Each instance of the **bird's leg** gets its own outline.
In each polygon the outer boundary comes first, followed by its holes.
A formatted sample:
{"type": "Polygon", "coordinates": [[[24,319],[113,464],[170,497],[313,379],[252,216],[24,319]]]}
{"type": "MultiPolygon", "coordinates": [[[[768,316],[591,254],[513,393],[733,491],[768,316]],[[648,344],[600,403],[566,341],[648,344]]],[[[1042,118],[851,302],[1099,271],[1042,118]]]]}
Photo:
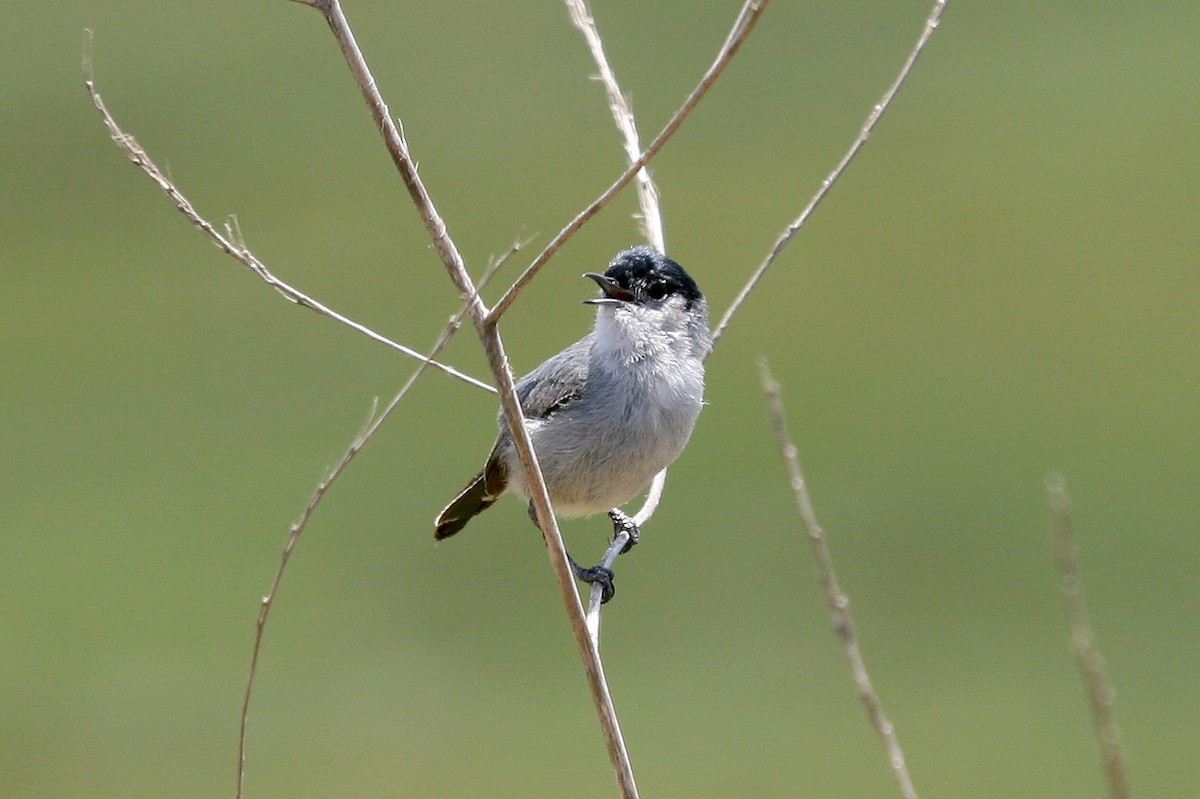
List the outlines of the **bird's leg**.
{"type": "Polygon", "coordinates": [[[568,554],[568,558],[578,578],[589,583],[599,583],[602,589],[601,596],[601,603],[607,603],[616,592],[612,582],[614,577],[612,566],[618,556],[627,552],[640,541],[640,529],[633,519],[618,508],[613,508],[608,513],[613,523],[614,529],[613,541],[598,564],[591,567],[582,567],[568,554]]]}
{"type": "Polygon", "coordinates": [[[627,535],[627,541],[623,546],[619,554],[624,554],[630,551],[640,540],[640,529],[633,519],[618,508],[614,508],[607,511],[613,524],[615,542],[622,532],[627,535]]]}
{"type": "MultiPolygon", "coordinates": [[[[597,583],[601,586],[601,603],[607,603],[615,593],[615,588],[613,584],[614,576],[614,571],[603,563],[588,567],[583,567],[564,549],[568,561],[577,579],[590,584],[597,583]]],[[[531,500],[528,506],[528,514],[537,527],[536,511],[531,500]]]]}
{"type": "Polygon", "coordinates": [[[613,584],[614,574],[612,566],[618,556],[628,552],[640,539],[640,529],[633,519],[618,508],[614,508],[607,512],[613,524],[614,539],[599,564],[589,567],[582,567],[567,553],[568,558],[578,578],[584,582],[601,584],[601,604],[608,602],[616,592],[613,584]]]}

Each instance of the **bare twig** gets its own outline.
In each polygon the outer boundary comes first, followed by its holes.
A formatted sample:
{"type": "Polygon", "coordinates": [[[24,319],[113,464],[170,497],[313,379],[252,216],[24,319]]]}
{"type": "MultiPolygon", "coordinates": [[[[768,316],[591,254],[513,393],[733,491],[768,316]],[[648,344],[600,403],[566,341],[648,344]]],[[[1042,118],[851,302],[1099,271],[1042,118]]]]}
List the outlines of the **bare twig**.
{"type": "MultiPolygon", "coordinates": [[[[291,555],[311,517],[329,489],[392,413],[432,361],[427,359],[420,364],[380,414],[376,415],[376,403],[372,405],[366,424],[349,446],[339,461],[314,490],[299,518],[290,528],[270,589],[261,601],[240,718],[238,748],[237,799],[243,797],[246,765],[246,747],[249,711],[266,625],[291,555]]],[[[427,357],[431,360],[446,344],[459,327],[466,308],[465,303],[443,329],[427,357]]],[[[479,285],[481,290],[507,259],[521,248],[522,242],[516,241],[506,253],[491,264],[481,279],[479,285]]]]}
{"type": "Polygon", "coordinates": [[[926,20],[922,31],[895,79],[872,109],[858,135],[846,153],[828,176],[803,210],[782,232],[764,260],[755,270],[748,281],[735,298],[713,331],[713,341],[715,346],[736,313],[768,269],[806,221],[866,142],[880,118],[887,109],[910,73],[920,55],[939,24],[948,0],[936,0],[926,20]]]}
{"type": "Polygon", "coordinates": [[[1130,793],[1119,729],[1114,712],[1114,691],[1106,673],[1104,662],[1096,643],[1088,611],[1082,582],[1078,568],[1078,553],[1074,538],[1072,505],[1063,475],[1055,473],[1046,478],[1045,485],[1053,518],[1052,527],[1072,650],[1078,661],[1090,699],[1093,722],[1100,745],[1106,779],[1112,799],[1128,799],[1130,793]]]}
{"type": "MultiPolygon", "coordinates": [[[[605,87],[615,125],[621,135],[627,158],[631,164],[636,161],[641,153],[641,145],[632,108],[617,81],[607,57],[599,31],[587,8],[585,0],[565,0],[573,23],[582,33],[599,72],[599,77],[605,87]]],[[[643,167],[637,172],[638,192],[643,232],[649,244],[661,252],[666,252],[665,234],[659,194],[647,168],[643,167]]],[[[646,501],[632,520],[639,528],[652,517],[662,496],[667,470],[663,469],[653,480],[646,501]]],[[[594,583],[590,592],[587,615],[588,627],[595,644],[599,647],[599,630],[603,591],[600,583],[594,583]]],[[[610,568],[624,545],[617,549],[610,548],[611,558],[606,554],[600,565],[610,568]]]]}
{"type": "Polygon", "coordinates": [[[668,470],[664,469],[653,477],[644,505],[632,519],[635,525],[640,527],[650,519],[657,508],[663,494],[668,470]]]}
{"type": "MultiPolygon", "coordinates": [[[[668,470],[664,468],[653,479],[642,507],[631,520],[636,527],[641,528],[653,515],[657,508],[663,494],[668,470]]],[[[586,615],[588,629],[596,646],[599,647],[600,616],[602,611],[603,587],[598,583],[593,583],[590,591],[588,607],[586,615]]],[[[610,569],[617,557],[623,550],[629,538],[628,532],[620,530],[599,564],[610,569]]]]}
{"type": "Polygon", "coordinates": [[[384,141],[386,147],[414,203],[432,241],[462,299],[468,302],[468,311],[473,321],[482,318],[487,310],[479,296],[466,270],[462,256],[450,235],[445,222],[436,208],[418,173],[404,137],[382,96],[338,0],[293,0],[317,9],[321,12],[336,40],[384,141]]]}
{"type": "MultiPolygon", "coordinates": [[[[681,107],[645,151],[641,152],[634,116],[609,64],[597,29],[582,0],[566,0],[573,22],[582,32],[605,85],[615,122],[622,135],[630,166],[601,196],[576,216],[547,246],[495,305],[487,320],[494,324],[548,260],[578,229],[607,204],[636,176],[639,181],[639,197],[647,240],[660,251],[665,252],[665,237],[657,190],[650,178],[646,165],[680,126],[724,70],[763,12],[769,0],[746,0],[714,62],[681,107]]],[[[651,518],[660,501],[665,483],[666,469],[655,476],[645,503],[633,519],[639,527],[651,518]]],[[[598,649],[602,589],[594,583],[589,599],[587,626],[593,646],[598,649]]],[[[601,564],[608,567],[622,549],[613,543],[601,564]]]]}
{"type": "MultiPolygon", "coordinates": [[[[620,88],[613,70],[609,64],[597,26],[586,5],[585,0],[565,0],[572,22],[582,33],[599,72],[599,77],[605,88],[614,122],[622,136],[624,148],[630,163],[636,162],[642,151],[634,115],[628,99],[620,88]]],[[[665,237],[659,194],[647,168],[643,166],[636,174],[643,232],[649,244],[661,252],[666,252],[665,237]]]]}
{"type": "Polygon", "coordinates": [[[213,224],[199,214],[191,203],[139,145],[135,138],[122,130],[109,111],[95,86],[92,64],[90,30],[85,45],[84,67],[85,85],[113,140],[126,153],[127,157],[156,183],[174,203],[176,208],[197,228],[211,239],[220,250],[242,263],[288,300],[336,321],[374,340],[481,389],[495,393],[493,387],[450,366],[430,360],[416,350],[394,341],[343,315],[276,277],[267,268],[246,246],[234,229],[228,227],[225,235],[219,232],[213,224]]]}
{"type": "Polygon", "coordinates": [[[538,524],[546,540],[548,552],[576,643],[581,655],[589,688],[600,720],[601,728],[623,799],[636,799],[638,792],[629,758],[597,646],[591,638],[561,535],[532,445],[515,390],[515,384],[497,328],[487,324],[482,335],[485,351],[499,383],[501,404],[522,464],[538,524]]]}
{"type": "Polygon", "coordinates": [[[849,599],[839,586],[824,532],[816,516],[794,445],[789,436],[778,383],[773,380],[764,358],[760,363],[762,382],[769,401],[773,429],[808,536],[812,545],[829,605],[834,627],[850,665],[854,681],[872,723],[884,746],[890,767],[905,799],[918,799],[908,772],[904,755],[893,725],[884,714],[880,700],[872,685],[859,647],[849,606],[849,599]]]}
{"type": "MultiPolygon", "coordinates": [[[[599,648],[599,633],[603,592],[600,586],[593,584],[589,599],[589,603],[586,616],[589,632],[595,645],[599,648]]],[[[611,569],[617,558],[623,551],[630,541],[630,533],[625,529],[621,529],[617,533],[599,563],[602,567],[611,569]]]]}
{"type": "Polygon", "coordinates": [[[492,308],[487,321],[494,323],[505,313],[520,293],[561,246],[620,192],[657,153],[676,131],[718,78],[747,37],[767,5],[768,0],[746,0],[728,36],[713,63],[684,103],[658,135],[616,181],[560,231],[492,308]]]}
{"type": "Polygon", "coordinates": [[[625,799],[637,796],[636,784],[598,651],[588,633],[583,610],[565,549],[515,391],[515,383],[496,324],[499,314],[492,316],[479,298],[467,272],[462,258],[420,177],[398,126],[393,120],[337,0],[299,0],[320,10],[339,45],[397,168],[448,272],[465,301],[482,343],[499,390],[502,408],[524,471],[537,521],[546,541],[548,554],[580,655],[619,787],[625,799]]]}

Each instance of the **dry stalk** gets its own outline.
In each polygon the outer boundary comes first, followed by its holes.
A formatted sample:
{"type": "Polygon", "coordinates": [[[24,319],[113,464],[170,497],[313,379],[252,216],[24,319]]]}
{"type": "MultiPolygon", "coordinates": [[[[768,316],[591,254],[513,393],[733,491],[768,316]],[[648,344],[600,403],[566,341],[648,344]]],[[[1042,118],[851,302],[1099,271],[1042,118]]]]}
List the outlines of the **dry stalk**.
{"type": "Polygon", "coordinates": [[[779,236],[766,257],[755,270],[722,317],[713,332],[714,347],[721,337],[732,319],[769,268],[803,225],[866,142],[877,123],[889,106],[914,67],[915,63],[939,25],[948,0],[936,0],[914,45],[895,79],[869,114],[858,135],[840,161],[826,178],[800,214],[789,224],[779,236]]]}
{"type": "Polygon", "coordinates": [[[839,585],[825,534],[816,516],[799,461],[796,449],[788,433],[785,412],[780,395],[780,385],[772,378],[764,358],[760,363],[763,388],[768,397],[773,429],[797,504],[815,556],[828,603],[834,627],[850,666],[854,682],[872,723],[884,747],[889,766],[905,799],[918,799],[907,768],[905,758],[893,725],[884,714],[880,700],[871,682],[860,650],[847,596],[839,585]]]}
{"type": "Polygon", "coordinates": [[[1079,664],[1083,680],[1088,692],[1094,726],[1100,746],[1106,782],[1112,799],[1128,799],[1130,792],[1119,727],[1114,712],[1115,693],[1106,672],[1103,658],[1096,643],[1078,565],[1078,552],[1075,540],[1072,505],[1062,474],[1052,474],[1045,481],[1048,502],[1053,516],[1052,526],[1055,548],[1066,612],[1071,648],[1079,664]]]}
{"type": "Polygon", "coordinates": [[[87,31],[83,65],[86,88],[95,106],[100,113],[113,141],[126,153],[127,157],[163,190],[182,214],[220,249],[250,269],[266,283],[291,302],[334,320],[370,338],[478,388],[495,393],[493,387],[452,367],[428,358],[419,352],[384,336],[330,308],[278,278],[249,250],[235,226],[229,224],[224,235],[209,221],[198,213],[188,199],[154,162],[133,137],[123,131],[107,108],[95,85],[91,52],[91,32],[87,31]]]}
{"type": "MultiPolygon", "coordinates": [[[[642,150],[635,118],[630,103],[618,84],[615,74],[608,60],[598,28],[583,0],[565,0],[572,22],[581,32],[598,69],[598,75],[605,88],[615,126],[621,135],[624,149],[631,165],[637,160],[642,150]]],[[[666,253],[664,225],[659,193],[646,167],[642,167],[636,174],[643,232],[648,243],[662,253],[666,253]]],[[[654,477],[642,507],[632,519],[639,528],[653,516],[661,499],[668,470],[664,469],[654,477]]],[[[599,584],[593,584],[590,592],[586,620],[590,635],[598,649],[603,589],[599,584]]],[[[599,563],[606,568],[611,568],[624,545],[620,547],[610,547],[599,563]]],[[[628,541],[628,533],[618,533],[625,536],[628,541]]]]}
{"type": "MultiPolygon", "coordinates": [[[[623,146],[629,162],[635,163],[642,151],[635,117],[628,99],[621,89],[606,54],[600,34],[594,19],[588,11],[585,0],[565,0],[572,22],[581,32],[598,69],[598,76],[605,88],[614,122],[622,138],[623,146]]],[[[647,242],[660,252],[666,253],[665,234],[659,192],[651,177],[647,168],[643,166],[636,174],[642,227],[647,242]]]]}

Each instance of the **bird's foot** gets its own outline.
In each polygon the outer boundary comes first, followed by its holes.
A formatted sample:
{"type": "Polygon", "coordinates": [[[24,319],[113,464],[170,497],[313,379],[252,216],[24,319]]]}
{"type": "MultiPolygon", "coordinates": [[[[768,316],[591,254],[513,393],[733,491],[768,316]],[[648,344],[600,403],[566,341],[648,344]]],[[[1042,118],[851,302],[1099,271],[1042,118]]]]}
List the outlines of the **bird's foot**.
{"type": "Polygon", "coordinates": [[[619,553],[624,554],[630,551],[640,540],[640,530],[634,519],[616,507],[607,512],[613,524],[614,534],[614,539],[623,532],[628,536],[628,540],[619,553]]]}
{"type": "Polygon", "coordinates": [[[599,584],[601,588],[601,604],[606,603],[615,595],[614,578],[614,572],[608,567],[601,565],[586,567],[580,565],[568,554],[568,559],[577,578],[590,584],[599,584]]]}

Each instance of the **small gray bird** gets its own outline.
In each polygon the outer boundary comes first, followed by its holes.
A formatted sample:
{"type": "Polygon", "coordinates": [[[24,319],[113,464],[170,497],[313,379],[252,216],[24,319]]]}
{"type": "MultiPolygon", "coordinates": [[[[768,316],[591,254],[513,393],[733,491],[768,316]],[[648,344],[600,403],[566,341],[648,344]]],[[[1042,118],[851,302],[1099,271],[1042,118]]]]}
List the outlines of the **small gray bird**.
{"type": "MultiPolygon", "coordinates": [[[[697,285],[680,265],[650,247],[640,246],[620,252],[602,274],[586,273],[600,288],[601,296],[583,301],[598,307],[593,331],[531,371],[516,384],[516,391],[553,506],[560,516],[581,516],[608,510],[615,523],[625,525],[635,543],[637,530],[618,507],[632,499],[683,452],[703,404],[704,360],[712,347],[706,302],[697,285]]],[[[529,499],[523,470],[502,412],[498,418],[500,433],[483,469],[436,518],[435,538],[441,540],[454,534],[508,491],[529,499]]],[[[606,599],[612,595],[611,571],[603,567],[582,568],[571,558],[576,575],[585,581],[602,583],[606,599]]]]}

